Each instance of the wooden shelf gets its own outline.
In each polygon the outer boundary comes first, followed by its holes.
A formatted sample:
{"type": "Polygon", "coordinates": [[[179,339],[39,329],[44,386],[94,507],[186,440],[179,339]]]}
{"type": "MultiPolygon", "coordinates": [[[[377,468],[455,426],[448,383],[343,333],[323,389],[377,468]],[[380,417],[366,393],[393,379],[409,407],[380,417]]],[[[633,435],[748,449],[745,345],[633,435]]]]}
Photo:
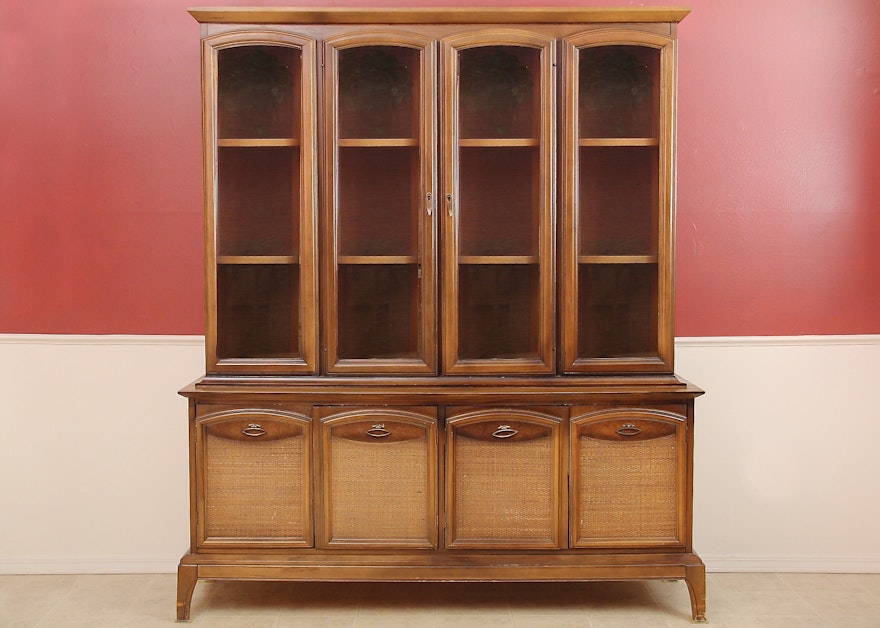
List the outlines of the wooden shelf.
{"type": "Polygon", "coordinates": [[[464,255],[459,257],[459,264],[484,265],[495,265],[538,264],[538,256],[528,255],[511,255],[507,256],[499,255],[464,255]]]}
{"type": "Polygon", "coordinates": [[[403,255],[398,256],[394,255],[342,255],[337,258],[338,264],[365,265],[363,264],[386,265],[396,265],[415,264],[419,261],[417,256],[403,255]]]}
{"type": "Polygon", "coordinates": [[[355,147],[359,148],[382,147],[415,147],[419,145],[419,141],[414,138],[345,138],[337,140],[340,147],[355,147]]]}
{"type": "Polygon", "coordinates": [[[224,138],[216,140],[219,147],[295,147],[300,145],[300,140],[295,138],[224,138]]]}
{"type": "Polygon", "coordinates": [[[658,261],[658,255],[584,255],[578,257],[578,264],[656,264],[658,261]]]}
{"type": "Polygon", "coordinates": [[[281,255],[223,255],[217,257],[217,264],[242,265],[252,264],[255,265],[275,265],[296,264],[300,261],[297,256],[281,255]]]}
{"type": "Polygon", "coordinates": [[[461,138],[459,141],[459,147],[535,147],[540,145],[540,140],[532,138],[461,138]]]}
{"type": "Polygon", "coordinates": [[[579,147],[644,147],[659,146],[659,138],[581,138],[578,142],[579,147]]]}

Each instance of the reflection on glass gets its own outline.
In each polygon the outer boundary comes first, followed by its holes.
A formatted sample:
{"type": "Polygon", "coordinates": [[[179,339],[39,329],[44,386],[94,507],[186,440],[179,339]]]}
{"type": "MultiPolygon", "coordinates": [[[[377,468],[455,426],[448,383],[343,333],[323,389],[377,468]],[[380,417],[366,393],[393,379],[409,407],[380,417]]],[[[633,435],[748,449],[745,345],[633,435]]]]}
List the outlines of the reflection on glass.
{"type": "Polygon", "coordinates": [[[339,173],[338,230],[340,255],[415,255],[418,243],[418,216],[416,211],[418,188],[418,148],[339,148],[339,173]]]}
{"type": "Polygon", "coordinates": [[[539,316],[537,308],[538,268],[536,264],[518,265],[461,265],[459,280],[459,356],[463,359],[519,358],[537,356],[539,316]]]}
{"type": "Polygon", "coordinates": [[[339,339],[338,354],[340,359],[418,358],[418,266],[413,264],[389,265],[344,265],[339,266],[339,339]]]}
{"type": "Polygon", "coordinates": [[[580,149],[579,170],[579,249],[582,255],[656,255],[657,229],[658,147],[588,147],[580,149]]]}
{"type": "Polygon", "coordinates": [[[220,138],[290,138],[298,136],[293,122],[300,119],[299,106],[301,52],[297,49],[281,46],[239,46],[218,51],[218,134],[220,138]]]}
{"type": "Polygon", "coordinates": [[[217,285],[218,326],[217,335],[217,354],[219,359],[234,358],[290,358],[299,356],[299,346],[298,265],[265,265],[255,264],[233,265],[220,264],[218,268],[217,285]]]}
{"type": "Polygon", "coordinates": [[[299,236],[298,205],[300,192],[295,187],[298,182],[299,154],[297,150],[287,147],[220,147],[218,151],[217,231],[218,235],[218,255],[295,255],[299,236]]]}
{"type": "Polygon", "coordinates": [[[659,50],[642,46],[598,46],[583,49],[580,53],[579,70],[579,103],[580,137],[657,137],[656,112],[659,106],[659,50]]]}
{"type": "Polygon", "coordinates": [[[419,53],[415,49],[391,46],[366,46],[344,49],[339,52],[339,135],[343,138],[413,138],[417,116],[414,90],[419,84],[419,53]]]}
{"type": "Polygon", "coordinates": [[[535,205],[538,165],[537,148],[461,148],[460,153],[460,246],[462,255],[535,255],[538,236],[538,217],[535,205]]]}
{"type": "Polygon", "coordinates": [[[537,93],[540,83],[538,76],[540,53],[535,49],[512,46],[486,46],[462,50],[459,54],[460,72],[459,116],[460,124],[460,134],[462,138],[529,138],[535,135],[534,125],[538,122],[536,113],[537,93]]]}
{"type": "Polygon", "coordinates": [[[657,318],[658,314],[657,275],[658,269],[656,264],[587,264],[581,266],[579,272],[579,332],[578,353],[581,358],[607,358],[652,357],[657,355],[657,318]]]}

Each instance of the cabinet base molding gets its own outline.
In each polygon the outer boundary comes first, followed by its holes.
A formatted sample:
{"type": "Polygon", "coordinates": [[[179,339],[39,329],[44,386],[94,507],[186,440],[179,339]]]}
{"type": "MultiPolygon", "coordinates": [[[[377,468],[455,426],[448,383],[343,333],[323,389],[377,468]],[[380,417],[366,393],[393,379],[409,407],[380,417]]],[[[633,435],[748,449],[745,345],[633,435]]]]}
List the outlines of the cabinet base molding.
{"type": "Polygon", "coordinates": [[[610,581],[649,579],[685,580],[690,594],[693,622],[706,622],[705,592],[705,565],[695,553],[618,554],[464,553],[423,554],[415,553],[346,553],[334,551],[284,555],[215,553],[207,554],[186,553],[181,560],[178,570],[177,621],[189,621],[192,596],[197,582],[201,580],[238,580],[328,582],[567,582],[610,581]]]}

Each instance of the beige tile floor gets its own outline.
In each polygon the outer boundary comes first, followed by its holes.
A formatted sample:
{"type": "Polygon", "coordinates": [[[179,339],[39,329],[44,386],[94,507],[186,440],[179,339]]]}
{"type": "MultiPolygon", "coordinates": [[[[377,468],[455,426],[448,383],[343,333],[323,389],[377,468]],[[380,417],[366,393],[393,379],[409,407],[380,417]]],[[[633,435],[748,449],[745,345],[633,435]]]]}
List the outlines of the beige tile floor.
{"type": "MultiPolygon", "coordinates": [[[[434,627],[661,628],[690,625],[689,600],[684,582],[652,582],[557,584],[351,584],[202,582],[197,585],[192,607],[192,625],[225,628],[292,628],[329,627],[364,628],[434,627]]],[[[880,628],[880,574],[848,575],[796,574],[708,574],[708,624],[718,627],[841,628],[880,628]]],[[[175,575],[76,575],[0,576],[0,628],[47,627],[145,628],[174,625],[175,575]]]]}

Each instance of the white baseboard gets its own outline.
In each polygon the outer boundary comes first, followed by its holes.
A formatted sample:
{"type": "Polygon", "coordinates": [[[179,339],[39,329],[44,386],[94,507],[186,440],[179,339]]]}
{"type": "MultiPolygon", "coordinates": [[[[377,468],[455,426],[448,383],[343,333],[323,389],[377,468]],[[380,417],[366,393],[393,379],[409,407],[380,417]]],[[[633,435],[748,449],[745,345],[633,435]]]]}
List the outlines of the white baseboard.
{"type": "Polygon", "coordinates": [[[880,573],[880,556],[723,556],[701,555],[708,572],[766,572],[789,573],[880,573]]]}
{"type": "Polygon", "coordinates": [[[64,574],[133,574],[176,573],[178,564],[183,552],[178,556],[35,556],[31,557],[19,556],[12,560],[0,558],[0,574],[9,575],[64,574]]]}

